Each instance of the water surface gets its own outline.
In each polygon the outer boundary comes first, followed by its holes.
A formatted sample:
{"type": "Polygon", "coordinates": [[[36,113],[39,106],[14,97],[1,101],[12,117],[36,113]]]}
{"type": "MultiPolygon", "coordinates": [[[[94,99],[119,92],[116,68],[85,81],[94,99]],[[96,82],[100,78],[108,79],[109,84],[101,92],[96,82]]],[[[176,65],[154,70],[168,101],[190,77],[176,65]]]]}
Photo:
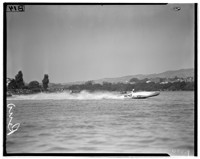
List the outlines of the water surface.
{"type": "Polygon", "coordinates": [[[131,99],[113,98],[99,98],[77,98],[72,99],[58,98],[41,98],[31,96],[12,98],[8,98],[7,103],[12,103],[16,105],[13,111],[13,123],[21,123],[19,129],[11,135],[7,136],[6,148],[8,153],[90,153],[102,152],[119,153],[154,153],[158,152],[167,153],[171,155],[193,155],[194,147],[194,92],[162,92],[159,96],[146,99],[131,99]]]}

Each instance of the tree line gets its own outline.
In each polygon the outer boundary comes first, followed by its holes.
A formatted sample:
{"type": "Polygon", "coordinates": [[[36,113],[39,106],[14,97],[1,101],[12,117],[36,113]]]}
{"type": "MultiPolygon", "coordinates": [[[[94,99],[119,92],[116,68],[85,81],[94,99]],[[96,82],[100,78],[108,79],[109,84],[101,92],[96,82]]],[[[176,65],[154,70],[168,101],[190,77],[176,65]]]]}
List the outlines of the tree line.
{"type": "Polygon", "coordinates": [[[15,92],[20,90],[20,92],[27,92],[31,93],[36,92],[46,91],[48,90],[49,78],[47,74],[45,74],[43,80],[42,79],[42,84],[41,86],[39,82],[35,80],[36,81],[32,81],[26,85],[23,79],[23,75],[22,71],[19,71],[17,75],[16,75],[14,79],[9,79],[9,84],[8,82],[7,88],[10,92],[11,91],[15,92]]]}
{"type": "MultiPolygon", "coordinates": [[[[66,89],[71,90],[74,92],[78,92],[82,90],[95,91],[116,91],[123,92],[130,91],[135,88],[135,91],[181,91],[179,90],[188,91],[193,91],[194,89],[194,82],[179,81],[175,82],[169,82],[164,84],[152,82],[147,83],[148,79],[146,79],[138,80],[137,78],[133,78],[127,83],[115,83],[103,82],[102,84],[96,83],[92,81],[88,81],[82,84],[76,84],[69,86],[63,86],[63,89],[60,90],[64,90],[66,89]]],[[[32,81],[27,84],[26,85],[23,79],[23,75],[22,71],[19,71],[17,75],[16,75],[14,79],[10,79],[9,82],[7,86],[7,90],[12,92],[15,93],[23,94],[34,93],[44,91],[51,91],[51,87],[50,89],[48,85],[49,83],[49,78],[47,74],[45,74],[41,84],[37,81],[32,81]]]]}
{"type": "Polygon", "coordinates": [[[176,82],[163,84],[152,82],[148,83],[144,82],[139,82],[134,84],[128,83],[114,83],[104,82],[101,84],[93,83],[92,81],[88,81],[87,83],[81,84],[72,85],[67,88],[68,89],[76,91],[78,90],[99,91],[116,91],[123,92],[130,91],[133,89],[135,89],[135,91],[181,91],[179,90],[186,91],[193,91],[194,89],[194,82],[184,82],[186,81],[180,82],[176,82]]]}

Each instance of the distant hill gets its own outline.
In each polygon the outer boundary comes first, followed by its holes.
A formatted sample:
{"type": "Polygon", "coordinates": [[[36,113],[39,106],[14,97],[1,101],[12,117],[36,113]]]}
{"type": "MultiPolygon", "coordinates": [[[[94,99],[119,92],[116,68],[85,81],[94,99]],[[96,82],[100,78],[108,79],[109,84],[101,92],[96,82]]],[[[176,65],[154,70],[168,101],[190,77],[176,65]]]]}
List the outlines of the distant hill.
{"type": "Polygon", "coordinates": [[[123,82],[123,83],[130,80],[132,78],[144,79],[145,78],[157,78],[155,77],[164,78],[174,78],[175,76],[183,78],[190,77],[194,77],[194,69],[192,68],[190,69],[182,69],[178,70],[168,71],[161,73],[156,74],[152,74],[142,75],[144,74],[132,75],[126,76],[114,78],[107,78],[96,80],[93,81],[96,83],[103,83],[104,81],[107,82],[115,83],[119,82],[123,82]]]}
{"type": "MultiPolygon", "coordinates": [[[[96,80],[92,80],[96,83],[100,83],[101,84],[104,82],[116,83],[120,82],[124,83],[128,81],[133,78],[137,78],[141,80],[142,79],[147,78],[151,79],[149,78],[154,78],[158,77],[161,78],[174,78],[176,76],[182,78],[190,77],[194,77],[194,69],[192,68],[188,69],[173,70],[164,72],[156,74],[149,74],[145,75],[143,74],[131,75],[119,77],[113,78],[105,78],[96,80]]],[[[67,83],[65,85],[82,84],[86,82],[87,81],[79,81],[75,82],[67,83]]]]}
{"type": "Polygon", "coordinates": [[[172,71],[168,71],[161,73],[157,74],[147,75],[147,78],[152,78],[156,77],[165,78],[172,78],[176,76],[182,78],[190,77],[194,77],[194,69],[190,68],[192,69],[184,69],[172,71]]]}

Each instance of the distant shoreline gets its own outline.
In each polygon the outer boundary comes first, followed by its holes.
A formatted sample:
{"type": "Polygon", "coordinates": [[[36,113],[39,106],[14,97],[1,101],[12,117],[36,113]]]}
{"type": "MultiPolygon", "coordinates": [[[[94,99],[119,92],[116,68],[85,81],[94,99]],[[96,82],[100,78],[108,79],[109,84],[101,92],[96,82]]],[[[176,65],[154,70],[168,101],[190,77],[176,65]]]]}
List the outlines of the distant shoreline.
{"type": "MultiPolygon", "coordinates": [[[[94,91],[86,90],[81,90],[77,92],[71,92],[73,93],[69,92],[72,91],[70,90],[64,89],[66,90],[54,91],[49,91],[33,92],[25,90],[21,90],[9,91],[7,93],[7,97],[14,95],[30,95],[44,93],[61,93],[68,92],[71,94],[77,94],[83,92],[81,91],[86,91],[90,93],[101,92],[118,92],[120,94],[124,94],[130,92],[128,91],[124,92],[120,91],[116,91],[100,90],[92,90],[94,91]]],[[[161,92],[194,92],[194,90],[158,90],[161,92]]],[[[146,91],[144,90],[139,90],[142,91],[146,91]]]]}

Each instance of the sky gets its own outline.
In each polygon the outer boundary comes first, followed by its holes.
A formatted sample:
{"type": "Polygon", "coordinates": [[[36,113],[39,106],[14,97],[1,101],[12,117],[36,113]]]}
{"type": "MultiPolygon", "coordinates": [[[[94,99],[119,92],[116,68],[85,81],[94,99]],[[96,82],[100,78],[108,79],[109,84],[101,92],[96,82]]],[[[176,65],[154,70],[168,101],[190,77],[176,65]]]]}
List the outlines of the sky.
{"type": "Polygon", "coordinates": [[[28,83],[34,80],[41,82],[45,74],[49,74],[49,79],[51,83],[63,83],[79,81],[85,81],[111,77],[117,77],[129,75],[159,73],[169,70],[176,70],[186,68],[194,68],[194,4],[169,4],[167,5],[72,5],[31,5],[25,6],[25,12],[7,12],[7,77],[14,78],[20,69],[23,73],[24,82],[28,83]],[[182,10],[176,11],[172,8],[179,6],[182,10]]]}

